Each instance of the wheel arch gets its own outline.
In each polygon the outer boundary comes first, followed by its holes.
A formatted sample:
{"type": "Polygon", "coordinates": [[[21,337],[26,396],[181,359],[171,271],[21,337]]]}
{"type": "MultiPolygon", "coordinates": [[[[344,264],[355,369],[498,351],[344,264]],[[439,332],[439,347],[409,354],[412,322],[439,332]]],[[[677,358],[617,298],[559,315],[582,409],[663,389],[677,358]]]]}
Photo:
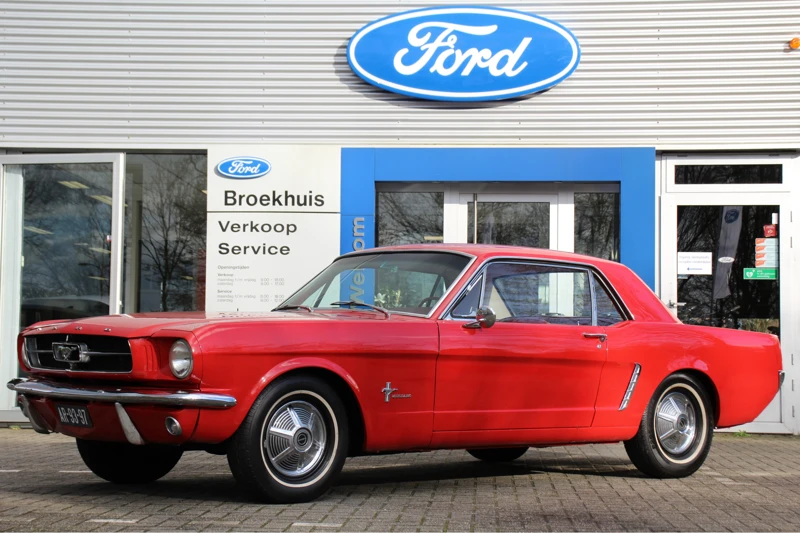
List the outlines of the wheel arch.
{"type": "Polygon", "coordinates": [[[691,376],[701,384],[709,395],[713,402],[714,414],[714,425],[716,426],[720,418],[720,396],[716,386],[710,376],[704,372],[695,368],[685,368],[674,371],[663,379],[666,379],[677,374],[683,374],[691,376]]]}
{"type": "Polygon", "coordinates": [[[251,393],[252,398],[256,398],[272,383],[285,377],[302,375],[314,377],[332,386],[345,405],[348,418],[350,441],[348,456],[360,455],[365,448],[366,438],[366,426],[360,400],[360,391],[353,377],[341,367],[325,359],[314,358],[307,360],[296,360],[288,361],[274,368],[263,377],[251,393]]]}

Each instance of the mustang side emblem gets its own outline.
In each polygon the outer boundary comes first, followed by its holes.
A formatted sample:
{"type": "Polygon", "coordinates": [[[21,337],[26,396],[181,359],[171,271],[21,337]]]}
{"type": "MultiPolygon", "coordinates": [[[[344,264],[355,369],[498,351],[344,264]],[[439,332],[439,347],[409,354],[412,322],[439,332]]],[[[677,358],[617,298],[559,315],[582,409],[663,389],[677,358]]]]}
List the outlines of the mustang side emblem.
{"type": "Polygon", "coordinates": [[[399,389],[393,388],[391,386],[391,382],[387,382],[385,388],[380,392],[383,392],[385,397],[385,401],[387,404],[390,400],[391,394],[397,391],[399,389]]]}
{"type": "Polygon", "coordinates": [[[386,382],[386,386],[380,391],[384,394],[385,402],[388,403],[391,398],[401,399],[402,398],[410,398],[413,396],[410,394],[393,394],[399,389],[391,387],[391,382],[386,382]]]}

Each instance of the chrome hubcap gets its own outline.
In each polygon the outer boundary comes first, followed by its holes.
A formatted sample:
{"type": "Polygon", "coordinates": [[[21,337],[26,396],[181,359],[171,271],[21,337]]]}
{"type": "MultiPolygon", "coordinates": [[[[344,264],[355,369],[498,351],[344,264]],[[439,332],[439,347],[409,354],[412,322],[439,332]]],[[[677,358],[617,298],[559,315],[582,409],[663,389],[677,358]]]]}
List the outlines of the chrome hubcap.
{"type": "Polygon", "coordinates": [[[301,477],[314,469],[322,460],[325,452],[326,434],[325,424],[319,411],[312,404],[302,401],[292,401],[282,406],[275,411],[266,427],[263,441],[263,445],[272,466],[283,475],[293,478],[301,477]]]}
{"type": "Polygon", "coordinates": [[[657,408],[657,415],[655,427],[659,443],[664,450],[673,455],[679,455],[687,451],[695,440],[697,433],[697,423],[695,409],[688,396],[681,392],[671,392],[661,399],[657,408]]]}

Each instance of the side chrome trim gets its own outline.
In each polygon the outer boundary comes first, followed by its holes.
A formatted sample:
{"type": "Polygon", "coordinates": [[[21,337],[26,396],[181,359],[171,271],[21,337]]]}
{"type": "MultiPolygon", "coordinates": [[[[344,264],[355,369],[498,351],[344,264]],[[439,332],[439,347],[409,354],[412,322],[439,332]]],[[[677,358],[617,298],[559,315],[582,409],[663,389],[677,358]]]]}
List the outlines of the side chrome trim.
{"type": "Polygon", "coordinates": [[[193,392],[180,392],[163,394],[114,391],[108,391],[96,389],[86,389],[62,385],[56,386],[42,382],[16,378],[7,383],[7,388],[22,395],[68,400],[105,402],[125,404],[139,404],[181,407],[196,407],[216,409],[226,409],[235,406],[237,402],[235,398],[228,395],[193,392]]]}
{"type": "Polygon", "coordinates": [[[640,374],[641,366],[639,363],[635,363],[634,369],[625,393],[622,401],[620,405],[619,410],[620,411],[624,410],[627,406],[636,386],[640,374]]]}
{"type": "Polygon", "coordinates": [[[119,403],[115,403],[115,409],[119,418],[125,436],[129,443],[133,445],[142,445],[145,443],[123,406],[119,403]]]}

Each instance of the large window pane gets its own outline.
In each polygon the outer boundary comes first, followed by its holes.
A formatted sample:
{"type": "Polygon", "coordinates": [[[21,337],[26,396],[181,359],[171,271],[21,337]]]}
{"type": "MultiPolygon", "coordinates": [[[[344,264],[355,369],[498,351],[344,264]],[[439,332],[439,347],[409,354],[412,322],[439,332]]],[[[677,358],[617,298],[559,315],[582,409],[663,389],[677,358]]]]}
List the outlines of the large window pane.
{"type": "Polygon", "coordinates": [[[619,193],[574,193],[574,252],[615,261],[619,261],[619,243],[620,239],[619,218],[619,193]]]}
{"type": "Polygon", "coordinates": [[[207,158],[205,154],[128,154],[126,165],[126,227],[124,311],[129,312],[204,310],[205,290],[206,200],[206,174],[207,158]]]}
{"type": "Polygon", "coordinates": [[[21,303],[20,326],[24,327],[42,320],[69,319],[108,314],[109,308],[112,167],[112,163],[79,163],[75,164],[36,164],[9,166],[6,170],[8,179],[13,179],[15,191],[20,185],[17,176],[21,176],[22,214],[22,236],[21,303]]]}
{"type": "Polygon", "coordinates": [[[376,240],[378,246],[383,246],[432,242],[443,242],[443,192],[378,192],[377,199],[377,233],[376,240]]]}

